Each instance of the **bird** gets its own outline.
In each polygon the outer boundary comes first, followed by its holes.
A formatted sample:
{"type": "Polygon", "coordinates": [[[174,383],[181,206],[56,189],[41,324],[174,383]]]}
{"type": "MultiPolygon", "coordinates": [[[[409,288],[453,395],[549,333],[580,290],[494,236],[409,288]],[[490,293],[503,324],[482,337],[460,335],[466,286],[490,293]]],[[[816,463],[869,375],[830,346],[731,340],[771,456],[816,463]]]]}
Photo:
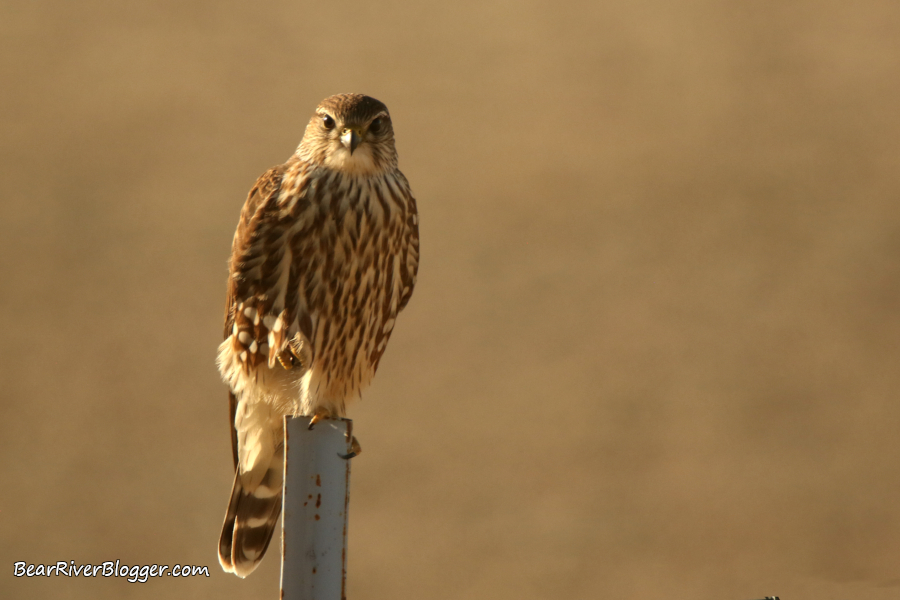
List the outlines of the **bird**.
{"type": "Polygon", "coordinates": [[[391,117],[384,102],[356,93],[329,96],[317,106],[294,153],[286,162],[265,172],[252,187],[240,214],[229,262],[224,339],[218,348],[217,367],[228,389],[235,476],[218,548],[221,568],[243,578],[255,570],[267,549],[281,511],[284,455],[283,416],[310,416],[312,424],[321,419],[345,417],[348,403],[359,398],[374,376],[400,312],[407,306],[416,283],[419,260],[418,206],[406,178],[399,169],[391,117]]]}

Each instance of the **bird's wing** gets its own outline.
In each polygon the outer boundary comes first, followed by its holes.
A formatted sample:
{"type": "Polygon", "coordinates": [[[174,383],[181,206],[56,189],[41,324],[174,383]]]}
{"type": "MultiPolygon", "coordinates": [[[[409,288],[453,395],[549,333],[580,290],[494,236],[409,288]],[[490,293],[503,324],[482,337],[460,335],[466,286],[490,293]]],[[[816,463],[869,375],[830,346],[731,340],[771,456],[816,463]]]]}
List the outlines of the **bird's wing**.
{"type": "MultiPolygon", "coordinates": [[[[269,329],[275,320],[271,314],[276,294],[272,294],[281,278],[282,260],[285,250],[286,221],[284,213],[277,207],[285,165],[271,168],[259,178],[250,192],[242,210],[234,238],[229,268],[224,329],[224,337],[232,343],[234,356],[243,361],[243,368],[247,369],[269,359],[271,349],[273,361],[277,354],[270,343],[269,329]]],[[[233,455],[236,468],[238,461],[237,431],[234,426],[237,399],[233,391],[229,391],[229,402],[233,455]]],[[[281,339],[281,347],[287,342],[281,339]]]]}
{"type": "Polygon", "coordinates": [[[400,272],[401,280],[401,292],[398,307],[398,312],[402,311],[408,303],[412,295],[417,279],[419,260],[419,240],[418,215],[416,202],[410,191],[407,183],[406,188],[408,207],[406,235],[402,249],[403,254],[400,272]]]}

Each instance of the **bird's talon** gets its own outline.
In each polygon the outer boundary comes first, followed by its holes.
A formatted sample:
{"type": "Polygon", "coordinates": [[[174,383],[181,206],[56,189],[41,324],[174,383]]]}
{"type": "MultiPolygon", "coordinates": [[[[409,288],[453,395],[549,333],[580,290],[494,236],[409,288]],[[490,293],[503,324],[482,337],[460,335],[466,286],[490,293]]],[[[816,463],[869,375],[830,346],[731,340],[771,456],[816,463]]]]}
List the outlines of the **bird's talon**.
{"type": "Polygon", "coordinates": [[[362,451],[361,446],[356,437],[351,435],[350,446],[350,452],[345,455],[338,455],[342,458],[347,459],[353,458],[359,455],[362,451]]]}

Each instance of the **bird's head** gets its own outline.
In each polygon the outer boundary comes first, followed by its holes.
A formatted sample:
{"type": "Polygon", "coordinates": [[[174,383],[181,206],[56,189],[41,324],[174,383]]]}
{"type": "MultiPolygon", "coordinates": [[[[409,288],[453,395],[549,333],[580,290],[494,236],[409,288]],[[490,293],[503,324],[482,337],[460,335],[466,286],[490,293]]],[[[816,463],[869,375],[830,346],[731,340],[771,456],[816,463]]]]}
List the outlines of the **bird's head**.
{"type": "Polygon", "coordinates": [[[339,94],[325,99],[319,105],[309,123],[297,152],[301,159],[349,174],[369,175],[387,172],[396,168],[397,160],[391,121],[386,105],[376,99],[360,94],[339,94]]]}

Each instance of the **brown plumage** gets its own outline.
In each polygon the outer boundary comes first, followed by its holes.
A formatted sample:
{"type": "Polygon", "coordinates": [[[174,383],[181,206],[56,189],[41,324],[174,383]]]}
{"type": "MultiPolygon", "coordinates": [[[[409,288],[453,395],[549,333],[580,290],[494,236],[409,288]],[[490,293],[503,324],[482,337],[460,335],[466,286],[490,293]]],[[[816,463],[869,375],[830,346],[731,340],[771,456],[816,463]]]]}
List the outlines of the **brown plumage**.
{"type": "Polygon", "coordinates": [[[219,547],[221,567],[243,578],[255,569],[267,547],[280,512],[283,471],[283,415],[345,416],[346,407],[371,381],[391,334],[397,314],[407,305],[415,284],[419,255],[417,209],[407,181],[398,168],[391,121],[385,104],[360,94],[342,94],[325,99],[316,109],[298,149],[287,162],[264,173],[251,190],[240,217],[233,244],[228,284],[224,342],[219,347],[218,366],[228,385],[236,475],[219,547]]]}

